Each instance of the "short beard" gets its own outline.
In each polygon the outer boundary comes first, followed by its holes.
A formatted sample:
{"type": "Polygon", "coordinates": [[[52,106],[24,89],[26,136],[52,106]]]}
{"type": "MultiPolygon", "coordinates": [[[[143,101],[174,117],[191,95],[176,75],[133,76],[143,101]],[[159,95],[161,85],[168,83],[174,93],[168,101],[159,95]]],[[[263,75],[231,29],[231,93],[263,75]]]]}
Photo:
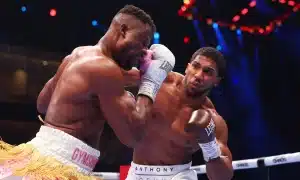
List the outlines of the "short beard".
{"type": "Polygon", "coordinates": [[[122,58],[117,56],[115,56],[113,57],[116,63],[123,69],[127,71],[132,69],[132,67],[136,67],[139,63],[138,62],[134,62],[129,60],[122,60],[122,58]]]}
{"type": "Polygon", "coordinates": [[[200,91],[198,91],[190,92],[186,87],[186,93],[188,97],[195,98],[199,98],[205,95],[206,96],[211,91],[212,87],[211,87],[204,89],[200,91]]]}
{"type": "Polygon", "coordinates": [[[186,93],[186,94],[188,97],[197,98],[203,96],[204,94],[208,94],[211,90],[213,87],[212,85],[212,87],[208,87],[208,88],[201,90],[203,91],[198,91],[190,92],[187,87],[187,80],[188,79],[184,78],[184,85],[186,93]]]}
{"type": "Polygon", "coordinates": [[[125,61],[121,66],[124,70],[128,71],[132,69],[132,67],[134,67],[133,63],[132,65],[130,61],[125,61]]]}

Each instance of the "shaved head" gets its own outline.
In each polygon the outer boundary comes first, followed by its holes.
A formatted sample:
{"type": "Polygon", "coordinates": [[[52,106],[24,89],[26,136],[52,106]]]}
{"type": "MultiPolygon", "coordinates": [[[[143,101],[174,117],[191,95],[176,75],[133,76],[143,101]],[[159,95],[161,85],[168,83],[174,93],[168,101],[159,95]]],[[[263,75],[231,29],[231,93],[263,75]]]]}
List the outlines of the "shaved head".
{"type": "Polygon", "coordinates": [[[137,19],[144,23],[149,25],[151,29],[151,34],[154,34],[155,30],[156,32],[156,27],[151,17],[151,16],[141,9],[135,6],[131,5],[126,5],[125,7],[120,10],[117,14],[125,14],[133,16],[137,19]]]}
{"type": "Polygon", "coordinates": [[[143,57],[151,42],[153,35],[156,30],[156,28],[150,16],[141,9],[137,7],[131,5],[127,5],[118,12],[114,17],[110,26],[109,31],[109,41],[112,45],[113,52],[112,55],[115,60],[119,63],[122,68],[130,70],[133,66],[135,67],[139,66],[139,62],[143,57]]]}

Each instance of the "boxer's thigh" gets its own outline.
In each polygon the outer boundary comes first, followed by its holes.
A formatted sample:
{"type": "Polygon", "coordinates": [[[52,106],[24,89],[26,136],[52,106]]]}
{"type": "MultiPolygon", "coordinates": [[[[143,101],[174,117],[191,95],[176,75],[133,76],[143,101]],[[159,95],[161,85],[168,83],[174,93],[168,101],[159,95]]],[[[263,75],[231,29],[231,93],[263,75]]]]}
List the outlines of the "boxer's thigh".
{"type": "Polygon", "coordinates": [[[189,169],[191,170],[186,170],[179,173],[175,175],[172,179],[173,180],[195,180],[199,179],[197,177],[197,172],[194,170],[193,170],[189,169]]]}

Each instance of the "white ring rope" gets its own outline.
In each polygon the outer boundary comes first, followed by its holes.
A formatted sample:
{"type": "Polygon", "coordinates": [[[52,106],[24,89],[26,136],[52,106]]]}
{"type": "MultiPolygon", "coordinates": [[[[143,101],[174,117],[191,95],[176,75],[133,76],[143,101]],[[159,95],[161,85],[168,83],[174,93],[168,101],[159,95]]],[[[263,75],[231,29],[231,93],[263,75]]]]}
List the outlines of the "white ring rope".
{"type": "MultiPolygon", "coordinates": [[[[251,169],[261,167],[275,166],[277,165],[293,163],[300,162],[300,152],[296,152],[298,153],[292,153],[279,155],[259,158],[242,160],[234,161],[232,162],[233,168],[234,170],[247,169],[251,169]]],[[[98,172],[94,172],[93,175],[101,177],[106,180],[119,180],[119,173],[107,172],[102,172],[104,173],[98,172]]],[[[195,170],[196,170],[197,174],[205,174],[206,172],[206,165],[200,165],[198,166],[192,166],[191,168],[195,170]]]]}

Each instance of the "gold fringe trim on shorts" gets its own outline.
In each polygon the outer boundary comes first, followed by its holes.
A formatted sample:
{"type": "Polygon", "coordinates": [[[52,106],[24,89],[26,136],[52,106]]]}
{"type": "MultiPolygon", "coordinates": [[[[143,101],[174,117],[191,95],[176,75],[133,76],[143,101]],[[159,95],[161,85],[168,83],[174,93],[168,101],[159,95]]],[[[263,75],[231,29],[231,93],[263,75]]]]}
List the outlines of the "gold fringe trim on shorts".
{"type": "Polygon", "coordinates": [[[98,177],[86,175],[77,171],[75,167],[65,165],[55,159],[51,157],[42,156],[32,145],[26,144],[22,144],[18,146],[14,146],[6,143],[0,140],[0,164],[6,168],[10,168],[13,172],[13,176],[28,176],[32,179],[60,180],[104,180],[98,177]]]}

